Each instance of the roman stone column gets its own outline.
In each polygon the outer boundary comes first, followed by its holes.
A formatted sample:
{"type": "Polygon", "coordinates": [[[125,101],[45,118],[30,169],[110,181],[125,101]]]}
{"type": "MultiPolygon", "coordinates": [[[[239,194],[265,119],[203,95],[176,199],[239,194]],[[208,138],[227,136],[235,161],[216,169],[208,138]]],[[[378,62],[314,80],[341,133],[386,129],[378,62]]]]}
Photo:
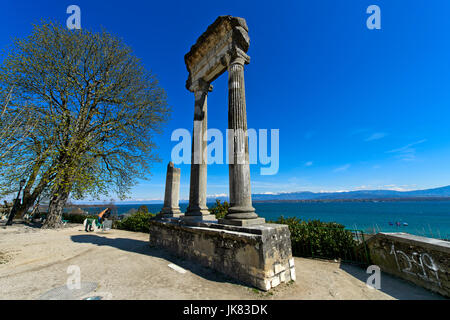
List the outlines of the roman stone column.
{"type": "Polygon", "coordinates": [[[237,49],[230,53],[228,69],[228,88],[229,92],[228,113],[228,128],[230,129],[228,134],[229,170],[229,189],[230,207],[225,219],[220,219],[219,223],[227,224],[242,225],[257,224],[266,222],[263,218],[259,218],[252,205],[251,193],[247,125],[244,74],[244,64],[249,63],[249,56],[241,50],[237,49]]]}
{"type": "Polygon", "coordinates": [[[207,181],[207,98],[208,92],[212,91],[212,86],[201,79],[196,81],[190,86],[189,90],[195,93],[194,126],[192,144],[190,182],[189,205],[183,219],[188,220],[215,220],[215,216],[210,214],[206,203],[207,181]]]}
{"type": "Polygon", "coordinates": [[[179,217],[183,215],[180,210],[179,205],[179,198],[180,176],[180,168],[175,168],[173,163],[169,162],[167,169],[166,182],[165,189],[164,206],[160,213],[162,217],[179,217]]]}

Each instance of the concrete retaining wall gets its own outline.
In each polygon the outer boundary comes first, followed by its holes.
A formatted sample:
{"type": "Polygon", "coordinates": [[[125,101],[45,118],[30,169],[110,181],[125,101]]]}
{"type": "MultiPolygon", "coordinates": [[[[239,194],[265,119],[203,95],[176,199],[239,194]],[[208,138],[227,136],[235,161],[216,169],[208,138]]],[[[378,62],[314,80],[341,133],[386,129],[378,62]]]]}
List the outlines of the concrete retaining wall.
{"type": "Polygon", "coordinates": [[[417,236],[405,233],[380,233],[368,239],[367,244],[369,249],[372,262],[380,267],[382,271],[394,275],[412,282],[418,285],[450,298],[450,242],[417,236]]]}

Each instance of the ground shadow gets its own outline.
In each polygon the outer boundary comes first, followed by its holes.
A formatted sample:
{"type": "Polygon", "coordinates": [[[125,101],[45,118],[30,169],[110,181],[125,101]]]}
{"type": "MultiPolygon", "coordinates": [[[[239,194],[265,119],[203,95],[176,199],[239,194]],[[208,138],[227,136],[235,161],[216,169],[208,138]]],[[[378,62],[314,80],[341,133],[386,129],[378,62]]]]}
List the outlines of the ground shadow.
{"type": "MultiPolygon", "coordinates": [[[[380,283],[381,281],[381,287],[379,290],[399,300],[446,300],[443,296],[425,289],[405,280],[395,277],[381,271],[380,283]]],[[[361,281],[366,282],[370,274],[366,273],[366,269],[361,266],[347,263],[341,263],[339,268],[361,281]]]]}
{"type": "Polygon", "coordinates": [[[37,222],[31,221],[29,222],[24,222],[24,226],[25,225],[28,227],[35,228],[39,229],[42,228],[43,223],[41,222],[37,222]]]}
{"type": "Polygon", "coordinates": [[[27,221],[15,219],[15,220],[12,221],[12,225],[6,225],[6,221],[3,222],[0,226],[0,227],[4,227],[4,229],[8,227],[14,227],[12,226],[19,227],[26,226],[26,227],[39,229],[42,227],[42,223],[38,222],[27,221]]]}
{"type": "Polygon", "coordinates": [[[155,247],[150,245],[149,241],[138,240],[126,238],[109,238],[91,234],[87,234],[85,235],[75,235],[71,236],[71,241],[78,243],[89,243],[101,246],[107,246],[119,249],[124,251],[137,253],[150,256],[164,259],[185,269],[201,277],[211,281],[220,282],[224,282],[249,287],[247,285],[223,274],[213,269],[203,266],[199,264],[179,257],[161,248],[155,247]]]}

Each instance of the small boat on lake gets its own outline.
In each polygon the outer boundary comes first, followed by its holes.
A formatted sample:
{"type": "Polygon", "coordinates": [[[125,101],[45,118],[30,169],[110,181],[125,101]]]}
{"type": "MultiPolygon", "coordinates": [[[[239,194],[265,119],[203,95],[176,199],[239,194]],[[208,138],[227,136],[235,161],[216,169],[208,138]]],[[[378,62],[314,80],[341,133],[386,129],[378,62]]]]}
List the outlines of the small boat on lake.
{"type": "MultiPolygon", "coordinates": [[[[397,221],[396,223],[395,221],[395,224],[397,227],[404,226],[408,226],[408,223],[406,222],[397,221]]],[[[391,226],[394,225],[392,222],[389,222],[390,227],[391,226]]]]}

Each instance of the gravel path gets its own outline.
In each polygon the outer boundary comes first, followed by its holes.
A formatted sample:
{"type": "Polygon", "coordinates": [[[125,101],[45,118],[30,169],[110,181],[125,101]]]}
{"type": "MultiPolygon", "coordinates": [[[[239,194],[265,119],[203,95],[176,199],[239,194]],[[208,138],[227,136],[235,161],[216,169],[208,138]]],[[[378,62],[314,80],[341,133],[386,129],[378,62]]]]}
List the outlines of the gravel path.
{"type": "Polygon", "coordinates": [[[381,282],[382,290],[369,289],[365,283],[368,276],[362,268],[334,262],[295,258],[297,281],[289,285],[282,285],[267,293],[236,283],[232,280],[211,270],[175,257],[160,249],[149,247],[148,234],[115,230],[102,233],[86,233],[81,225],[69,225],[60,230],[43,230],[18,224],[8,227],[0,226],[0,299],[53,299],[57,298],[78,299],[95,296],[105,299],[443,299],[423,289],[387,275],[382,275],[381,282]],[[80,270],[81,288],[68,292],[66,280],[74,274],[67,271],[71,265],[80,270]]]}

